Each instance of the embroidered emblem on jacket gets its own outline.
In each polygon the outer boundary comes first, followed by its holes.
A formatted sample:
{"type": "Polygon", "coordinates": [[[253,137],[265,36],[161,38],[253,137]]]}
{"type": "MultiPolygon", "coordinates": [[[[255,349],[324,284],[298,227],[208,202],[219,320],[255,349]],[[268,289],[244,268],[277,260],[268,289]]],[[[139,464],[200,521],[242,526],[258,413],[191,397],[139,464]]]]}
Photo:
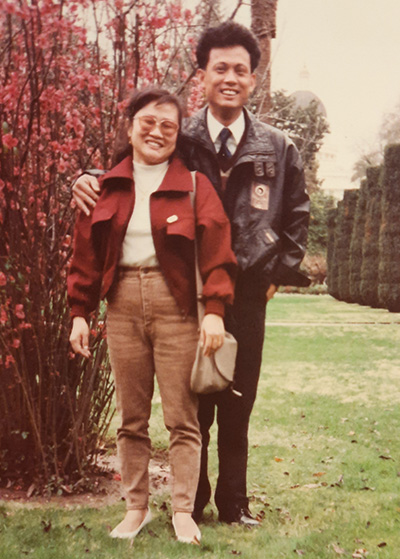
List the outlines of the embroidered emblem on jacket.
{"type": "Polygon", "coordinates": [[[253,182],[251,192],[251,203],[252,207],[263,210],[269,210],[269,187],[268,185],[256,182],[253,182]]]}

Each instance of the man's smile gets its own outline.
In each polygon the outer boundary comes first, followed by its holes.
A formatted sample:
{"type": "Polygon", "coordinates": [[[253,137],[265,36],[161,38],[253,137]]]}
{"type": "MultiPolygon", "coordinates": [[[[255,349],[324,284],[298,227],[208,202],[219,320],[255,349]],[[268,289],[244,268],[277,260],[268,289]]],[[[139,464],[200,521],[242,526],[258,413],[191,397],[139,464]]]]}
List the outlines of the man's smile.
{"type": "Polygon", "coordinates": [[[223,88],[222,90],[221,88],[221,93],[225,96],[233,98],[238,92],[237,91],[230,88],[223,88]]]}

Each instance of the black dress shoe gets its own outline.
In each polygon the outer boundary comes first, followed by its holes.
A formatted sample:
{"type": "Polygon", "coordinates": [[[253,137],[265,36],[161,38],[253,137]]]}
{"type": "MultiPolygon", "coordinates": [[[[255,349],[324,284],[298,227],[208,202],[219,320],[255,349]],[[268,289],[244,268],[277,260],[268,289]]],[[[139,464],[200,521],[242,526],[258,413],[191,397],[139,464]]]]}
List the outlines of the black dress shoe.
{"type": "Polygon", "coordinates": [[[219,521],[224,522],[230,524],[236,523],[242,525],[250,527],[255,527],[260,525],[260,522],[253,517],[250,512],[249,508],[242,508],[233,515],[228,515],[220,513],[219,516],[219,521]]]}
{"type": "Polygon", "coordinates": [[[199,508],[197,509],[195,508],[192,513],[192,518],[196,524],[200,523],[203,519],[203,510],[205,509],[199,508]]]}

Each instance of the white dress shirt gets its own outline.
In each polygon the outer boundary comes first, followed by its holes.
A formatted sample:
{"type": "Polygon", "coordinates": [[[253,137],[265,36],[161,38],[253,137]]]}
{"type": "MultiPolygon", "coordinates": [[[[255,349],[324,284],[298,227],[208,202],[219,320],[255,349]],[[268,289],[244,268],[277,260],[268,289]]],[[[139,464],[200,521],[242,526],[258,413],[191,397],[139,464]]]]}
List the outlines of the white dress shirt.
{"type": "Polygon", "coordinates": [[[231,135],[227,141],[227,147],[231,153],[233,155],[240,142],[245,130],[245,121],[244,112],[242,111],[236,120],[228,126],[225,126],[218,121],[212,114],[210,108],[207,111],[207,125],[210,136],[214,144],[217,154],[221,146],[221,142],[219,138],[219,134],[223,128],[227,128],[231,131],[231,135]]]}

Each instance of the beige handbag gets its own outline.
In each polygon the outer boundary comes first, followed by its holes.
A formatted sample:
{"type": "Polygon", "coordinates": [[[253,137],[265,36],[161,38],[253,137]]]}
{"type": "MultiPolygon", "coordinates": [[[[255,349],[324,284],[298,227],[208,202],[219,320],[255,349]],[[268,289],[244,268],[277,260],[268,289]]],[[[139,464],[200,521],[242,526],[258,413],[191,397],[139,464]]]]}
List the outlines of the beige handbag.
{"type": "MultiPolygon", "coordinates": [[[[196,355],[191,374],[191,390],[196,393],[201,394],[206,394],[224,390],[232,384],[234,376],[237,350],[237,342],[231,333],[225,332],[225,339],[223,345],[210,356],[204,356],[203,349],[198,341],[196,355]]],[[[202,302],[202,295],[203,285],[198,263],[198,252],[197,241],[195,237],[195,256],[196,278],[197,307],[198,315],[199,329],[200,329],[204,314],[204,306],[202,302]]],[[[193,208],[195,208],[196,182],[195,172],[192,173],[194,191],[191,197],[193,208]]]]}

